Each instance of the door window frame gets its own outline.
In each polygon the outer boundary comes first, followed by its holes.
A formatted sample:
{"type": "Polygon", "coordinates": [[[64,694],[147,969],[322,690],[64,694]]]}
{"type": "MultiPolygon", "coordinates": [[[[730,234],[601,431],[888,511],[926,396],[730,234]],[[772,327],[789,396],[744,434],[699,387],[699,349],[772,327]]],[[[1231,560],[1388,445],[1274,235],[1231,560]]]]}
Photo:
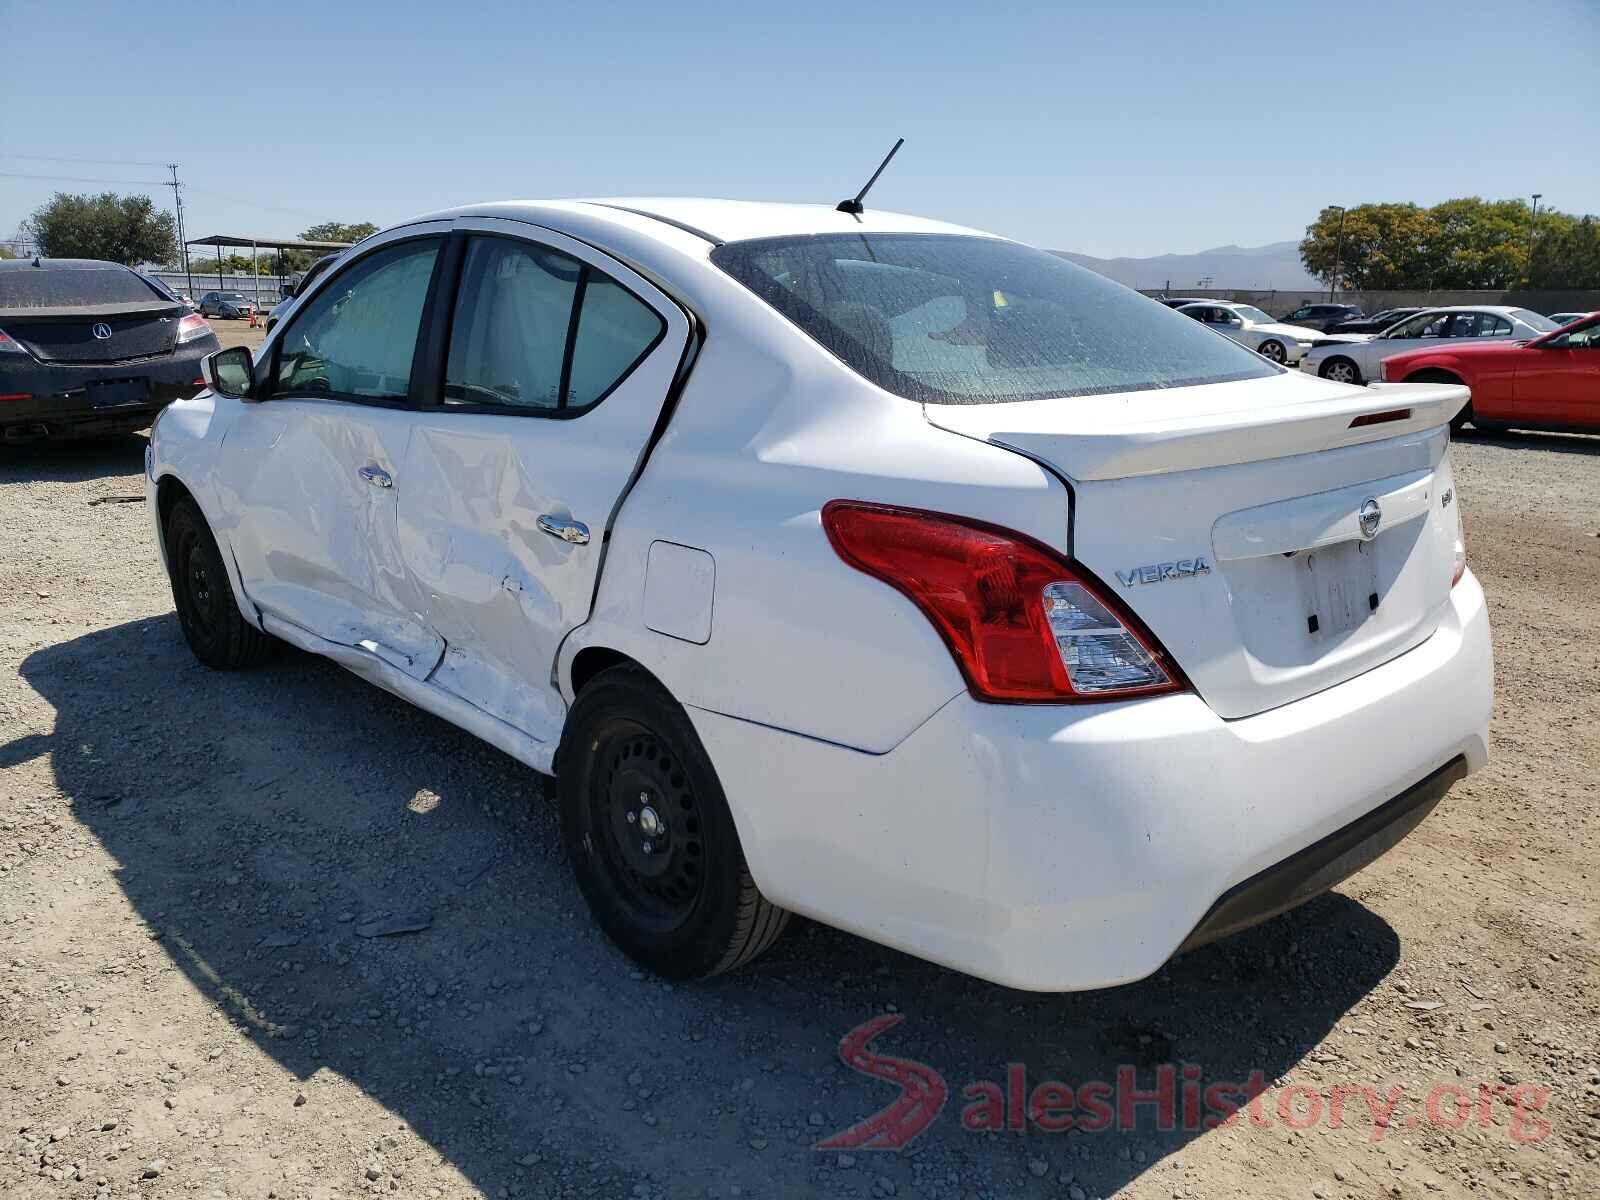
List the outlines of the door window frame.
{"type": "Polygon", "coordinates": [[[330,290],[340,278],[375,255],[387,253],[398,247],[427,242],[438,243],[412,354],[407,395],[403,397],[381,397],[329,392],[277,391],[283,345],[310,310],[309,304],[302,306],[284,325],[272,345],[265,386],[258,400],[267,403],[285,400],[325,401],[394,409],[426,409],[435,407],[427,395],[427,376],[418,368],[426,366],[425,350],[430,343],[445,262],[449,249],[449,229],[434,229],[384,241],[339,264],[316,281],[315,293],[319,295],[330,290]]]}
{"type": "MultiPolygon", "coordinates": [[[[592,411],[636,373],[677,327],[686,341],[674,375],[674,390],[680,387],[705,335],[705,322],[694,309],[603,250],[561,230],[514,218],[470,216],[441,221],[436,219],[394,229],[366,241],[314,281],[313,298],[369,256],[407,242],[436,240],[441,243],[425,300],[407,397],[393,398],[321,393],[262,393],[261,403],[289,400],[341,403],[413,411],[505,415],[551,419],[574,419],[592,411]],[[586,406],[556,409],[443,403],[450,330],[468,237],[500,237],[569,256],[603,275],[645,305],[663,321],[661,332],[604,394],[586,406]]],[[[267,340],[266,379],[276,385],[281,348],[295,321],[286,319],[267,340]]]]}
{"type": "Polygon", "coordinates": [[[580,418],[607,400],[662,344],[672,327],[669,314],[612,270],[595,263],[590,256],[534,235],[474,226],[457,227],[450,232],[445,264],[424,365],[432,403],[427,408],[441,412],[570,420],[580,418]],[[473,401],[445,403],[449,348],[460,297],[460,282],[470,241],[475,238],[505,241],[528,250],[550,252],[578,262],[581,270],[575,289],[564,350],[561,376],[563,393],[570,383],[571,367],[581,329],[582,306],[591,274],[600,274],[655,315],[660,324],[656,335],[599,396],[583,405],[550,407],[485,403],[473,401]]]}

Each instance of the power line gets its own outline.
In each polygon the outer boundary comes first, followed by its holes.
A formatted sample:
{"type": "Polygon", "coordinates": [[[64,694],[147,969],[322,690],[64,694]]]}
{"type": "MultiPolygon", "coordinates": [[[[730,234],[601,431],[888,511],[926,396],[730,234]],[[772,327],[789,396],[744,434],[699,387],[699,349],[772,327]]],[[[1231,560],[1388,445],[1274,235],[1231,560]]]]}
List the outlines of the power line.
{"type": "Polygon", "coordinates": [[[190,191],[231,202],[292,215],[319,218],[321,214],[295,208],[278,205],[266,204],[256,200],[238,197],[191,185],[185,185],[190,191]]]}
{"type": "Polygon", "coordinates": [[[85,158],[34,155],[6,152],[0,152],[0,158],[14,158],[37,161],[80,164],[81,165],[113,165],[161,167],[167,164],[138,160],[104,160],[85,158]]]}
{"type": "Polygon", "coordinates": [[[65,176],[39,174],[0,172],[0,178],[20,179],[60,182],[112,184],[157,187],[169,186],[165,181],[65,176]]]}

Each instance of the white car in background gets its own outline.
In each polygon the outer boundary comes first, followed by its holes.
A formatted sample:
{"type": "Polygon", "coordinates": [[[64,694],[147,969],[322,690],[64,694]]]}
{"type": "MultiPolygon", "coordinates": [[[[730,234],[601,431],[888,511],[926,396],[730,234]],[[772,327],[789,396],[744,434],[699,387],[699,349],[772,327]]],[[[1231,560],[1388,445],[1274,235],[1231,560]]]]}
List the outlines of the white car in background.
{"type": "Polygon", "coordinates": [[[1532,339],[1559,327],[1555,322],[1528,309],[1504,306],[1453,306],[1428,309],[1375,335],[1359,334],[1322,335],[1299,364],[1300,370],[1338,382],[1358,385],[1379,379],[1382,359],[1407,351],[1466,341],[1532,339]]]}
{"type": "Polygon", "coordinates": [[[1484,594],[1466,565],[1447,424],[1468,397],[1462,386],[1408,383],[1358,390],[1282,369],[1138,294],[1054,255],[966,228],[874,211],[701,199],[489,203],[426,216],[366,239],[297,302],[255,355],[236,347],[204,360],[209,389],[164,411],[146,452],[149,509],[184,636],[201,663],[223,670],[261,662],[277,639],[325,657],[556,778],[564,846],[596,921],[625,953],[668,978],[697,977],[744,964],[778,937],[792,911],[1010,987],[1068,991],[1147,977],[1177,952],[1266,919],[1322,891],[1392,846],[1487,755],[1493,660],[1484,594]]]}
{"type": "Polygon", "coordinates": [[[1320,335],[1317,330],[1281,323],[1259,308],[1243,303],[1219,301],[1206,301],[1182,306],[1177,311],[1200,322],[1277,363],[1292,365],[1298,363],[1320,335]]]}

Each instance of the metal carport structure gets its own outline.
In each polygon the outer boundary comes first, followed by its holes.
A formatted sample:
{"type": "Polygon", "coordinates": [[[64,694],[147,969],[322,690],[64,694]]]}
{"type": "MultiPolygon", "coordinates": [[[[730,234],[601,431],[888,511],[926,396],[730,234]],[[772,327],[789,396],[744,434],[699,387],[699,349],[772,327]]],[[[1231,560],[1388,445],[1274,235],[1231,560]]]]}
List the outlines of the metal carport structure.
{"type": "MultiPolygon", "coordinates": [[[[257,272],[257,257],[259,249],[278,251],[292,250],[327,253],[347,249],[352,243],[345,242],[296,239],[279,239],[246,235],[216,234],[186,241],[184,246],[208,246],[214,248],[218,269],[218,291],[226,286],[221,270],[221,248],[240,249],[248,247],[252,250],[252,278],[256,285],[257,297],[259,301],[259,276],[257,272]]],[[[281,294],[284,279],[282,253],[278,257],[277,280],[281,294]]],[[[191,272],[186,269],[191,295],[194,289],[191,272]]]]}

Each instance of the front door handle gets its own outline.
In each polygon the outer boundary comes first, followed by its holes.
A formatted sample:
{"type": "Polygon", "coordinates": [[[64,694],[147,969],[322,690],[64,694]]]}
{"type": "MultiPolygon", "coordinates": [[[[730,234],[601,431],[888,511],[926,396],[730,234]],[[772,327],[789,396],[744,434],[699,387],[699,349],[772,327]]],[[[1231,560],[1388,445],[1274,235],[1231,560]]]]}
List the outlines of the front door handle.
{"type": "Polygon", "coordinates": [[[587,544],[590,540],[590,534],[587,526],[581,522],[568,518],[545,514],[537,517],[537,525],[544,532],[569,543],[578,545],[587,544]]]}
{"type": "Polygon", "coordinates": [[[370,485],[381,488],[392,488],[392,478],[388,472],[374,465],[360,467],[358,474],[370,485]]]}

